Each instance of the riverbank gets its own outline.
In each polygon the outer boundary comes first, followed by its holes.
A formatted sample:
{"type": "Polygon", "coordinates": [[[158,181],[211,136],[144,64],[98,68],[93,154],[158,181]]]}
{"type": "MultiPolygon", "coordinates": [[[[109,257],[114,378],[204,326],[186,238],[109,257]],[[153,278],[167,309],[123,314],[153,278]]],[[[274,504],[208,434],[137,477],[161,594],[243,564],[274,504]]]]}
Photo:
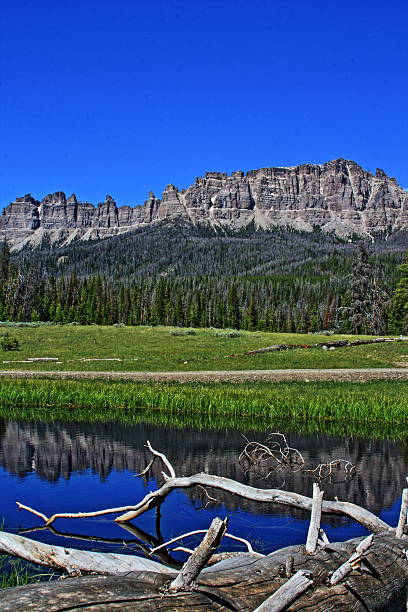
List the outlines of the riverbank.
{"type": "Polygon", "coordinates": [[[66,419],[70,420],[117,421],[133,423],[143,420],[160,424],[173,423],[182,426],[209,427],[249,427],[265,430],[278,421],[298,423],[303,431],[324,423],[324,429],[336,423],[340,431],[344,432],[345,427],[360,433],[364,431],[370,435],[373,427],[387,430],[388,425],[405,436],[408,429],[408,386],[405,381],[334,382],[249,382],[238,384],[226,382],[222,383],[145,383],[126,380],[54,380],[47,378],[36,379],[3,377],[0,382],[0,412],[2,416],[40,420],[66,419]]]}

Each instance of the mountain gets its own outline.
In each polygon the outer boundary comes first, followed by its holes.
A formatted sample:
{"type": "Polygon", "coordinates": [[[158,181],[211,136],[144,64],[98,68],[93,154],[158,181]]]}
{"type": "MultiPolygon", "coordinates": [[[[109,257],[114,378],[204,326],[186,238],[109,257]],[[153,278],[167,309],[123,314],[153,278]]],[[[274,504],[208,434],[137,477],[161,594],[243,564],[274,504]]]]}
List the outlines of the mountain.
{"type": "Polygon", "coordinates": [[[305,164],[293,167],[265,168],[243,172],[224,173],[208,172],[188,188],[180,191],[173,185],[167,185],[160,200],[151,193],[144,205],[134,207],[126,206],[118,207],[110,195],[95,207],[92,203],[78,201],[74,194],[67,198],[63,191],[50,194],[39,201],[28,194],[5,207],[0,217],[0,239],[7,238],[14,250],[47,244],[66,245],[75,240],[93,240],[110,237],[178,218],[194,226],[203,225],[216,231],[237,233],[248,227],[265,230],[280,226],[307,232],[319,229],[326,233],[335,233],[338,237],[390,235],[408,230],[408,193],[400,187],[395,179],[389,177],[379,168],[374,176],[353,161],[339,159],[320,165],[305,164]]]}

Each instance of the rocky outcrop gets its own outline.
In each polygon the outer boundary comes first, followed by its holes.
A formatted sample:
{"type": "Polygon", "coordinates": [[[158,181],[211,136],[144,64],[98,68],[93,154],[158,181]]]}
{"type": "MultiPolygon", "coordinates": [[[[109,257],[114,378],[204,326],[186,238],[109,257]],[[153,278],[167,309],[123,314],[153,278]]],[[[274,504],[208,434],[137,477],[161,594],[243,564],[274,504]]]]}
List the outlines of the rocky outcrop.
{"type": "Polygon", "coordinates": [[[6,237],[16,250],[27,245],[36,246],[46,237],[52,242],[66,243],[76,239],[98,239],[130,231],[134,228],[162,220],[181,216],[195,223],[204,223],[219,227],[225,226],[232,230],[244,227],[251,223],[257,228],[267,229],[276,226],[287,226],[308,232],[319,226],[324,232],[333,232],[340,236],[388,234],[408,228],[408,193],[400,187],[394,178],[390,178],[379,168],[374,176],[352,161],[339,159],[320,165],[306,164],[294,167],[263,168],[245,173],[240,171],[231,173],[208,172],[187,189],[180,191],[172,184],[166,187],[160,201],[151,192],[144,205],[134,207],[126,206],[118,207],[112,197],[107,194],[105,201],[95,206],[87,202],[79,202],[74,194],[68,198],[61,192],[47,195],[40,203],[29,194],[7,206],[0,217],[0,238],[6,237]]]}

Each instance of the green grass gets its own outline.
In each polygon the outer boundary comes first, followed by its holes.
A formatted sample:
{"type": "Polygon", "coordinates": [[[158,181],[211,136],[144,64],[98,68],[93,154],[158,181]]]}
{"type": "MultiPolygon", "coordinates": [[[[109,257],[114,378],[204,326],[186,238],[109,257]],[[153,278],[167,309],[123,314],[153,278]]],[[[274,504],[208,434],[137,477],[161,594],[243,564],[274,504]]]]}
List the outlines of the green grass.
{"type": "Polygon", "coordinates": [[[8,556],[0,555],[0,589],[15,587],[50,580],[55,577],[55,573],[45,571],[39,566],[8,556]]]}
{"type": "Polygon", "coordinates": [[[120,381],[85,380],[17,379],[6,377],[0,381],[0,415],[7,418],[20,418],[47,421],[53,420],[74,421],[117,421],[131,424],[142,422],[183,427],[252,429],[265,431],[280,422],[285,428],[289,424],[303,432],[319,431],[373,435],[374,430],[389,431],[398,429],[398,438],[408,434],[408,384],[398,381],[372,381],[364,383],[313,382],[307,383],[247,383],[243,384],[223,383],[199,384],[159,383],[155,384],[120,381]]]}
{"type": "MultiPolygon", "coordinates": [[[[10,333],[20,341],[21,351],[0,351],[0,369],[102,371],[172,371],[311,368],[338,368],[395,367],[402,363],[408,363],[408,341],[346,348],[339,348],[333,351],[325,351],[319,348],[266,353],[252,356],[242,356],[244,352],[276,344],[310,344],[339,339],[354,339],[358,337],[334,335],[330,337],[311,334],[276,334],[260,332],[241,332],[239,337],[229,337],[211,329],[197,329],[195,335],[173,335],[169,332],[175,328],[157,327],[129,327],[119,328],[103,326],[42,326],[42,327],[15,327],[10,333]],[[63,364],[47,363],[18,363],[30,357],[58,357],[63,364]],[[85,361],[85,359],[99,359],[102,361],[85,361]],[[115,358],[120,361],[103,361],[115,358]]],[[[0,327],[0,335],[10,330],[0,327]]]]}

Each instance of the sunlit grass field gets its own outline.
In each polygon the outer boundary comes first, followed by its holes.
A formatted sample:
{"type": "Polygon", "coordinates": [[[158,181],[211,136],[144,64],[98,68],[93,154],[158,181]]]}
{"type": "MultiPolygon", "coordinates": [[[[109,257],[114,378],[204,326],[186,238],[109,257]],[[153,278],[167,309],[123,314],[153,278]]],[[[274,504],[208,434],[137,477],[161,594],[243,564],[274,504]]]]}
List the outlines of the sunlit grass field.
{"type": "Polygon", "coordinates": [[[19,351],[0,351],[0,369],[39,370],[112,371],[174,371],[314,368],[346,368],[399,367],[408,362],[408,341],[352,347],[338,348],[332,351],[326,351],[321,348],[305,349],[264,353],[245,357],[244,352],[278,344],[315,344],[326,341],[358,338],[353,336],[302,334],[275,334],[263,332],[239,332],[238,337],[231,337],[226,330],[197,329],[190,335],[185,330],[163,327],[54,326],[34,327],[0,328],[0,337],[7,332],[18,338],[21,347],[19,351]],[[54,357],[60,360],[60,364],[43,362],[31,363],[20,363],[32,357],[54,357]]]}

